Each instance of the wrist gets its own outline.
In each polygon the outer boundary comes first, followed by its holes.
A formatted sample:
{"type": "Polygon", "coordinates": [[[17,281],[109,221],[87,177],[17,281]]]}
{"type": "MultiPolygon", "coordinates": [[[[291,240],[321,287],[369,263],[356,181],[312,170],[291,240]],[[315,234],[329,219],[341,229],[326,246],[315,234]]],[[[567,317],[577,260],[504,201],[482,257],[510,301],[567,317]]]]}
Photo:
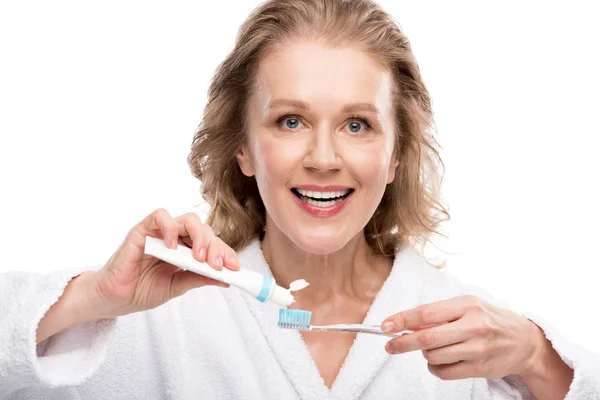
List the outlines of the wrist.
{"type": "Polygon", "coordinates": [[[547,374],[547,370],[553,349],[543,330],[533,322],[531,322],[532,328],[534,332],[533,335],[534,341],[533,350],[524,369],[519,374],[523,380],[536,381],[542,381],[546,379],[547,374]]]}
{"type": "Polygon", "coordinates": [[[536,345],[527,367],[519,375],[523,381],[536,398],[563,399],[567,394],[574,375],[573,369],[567,365],[553,347],[552,343],[547,338],[544,331],[538,326],[532,322],[535,329],[535,337],[536,345]]]}
{"type": "Polygon", "coordinates": [[[69,312],[72,316],[73,326],[96,320],[103,318],[99,313],[101,309],[101,304],[93,300],[93,295],[95,290],[97,278],[97,271],[86,271],[73,279],[65,289],[65,311],[69,312]]]}
{"type": "Polygon", "coordinates": [[[41,342],[57,333],[61,332],[86,322],[92,321],[100,318],[95,315],[96,309],[89,300],[89,295],[94,277],[95,271],[86,271],[81,274],[71,279],[59,299],[52,305],[39,322],[36,333],[36,339],[37,343],[41,342]]]}

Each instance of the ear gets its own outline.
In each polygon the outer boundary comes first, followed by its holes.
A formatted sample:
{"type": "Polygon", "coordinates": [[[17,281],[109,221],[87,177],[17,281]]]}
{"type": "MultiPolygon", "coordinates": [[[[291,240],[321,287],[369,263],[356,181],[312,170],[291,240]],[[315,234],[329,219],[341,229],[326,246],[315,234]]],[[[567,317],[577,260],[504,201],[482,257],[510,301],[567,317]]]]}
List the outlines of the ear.
{"type": "Polygon", "coordinates": [[[389,184],[393,182],[395,178],[396,170],[399,164],[399,160],[398,159],[394,159],[393,162],[390,163],[388,174],[387,184],[389,184]]]}
{"type": "Polygon", "coordinates": [[[248,177],[254,176],[254,170],[249,152],[245,144],[235,153],[237,160],[239,166],[243,174],[248,177]]]}

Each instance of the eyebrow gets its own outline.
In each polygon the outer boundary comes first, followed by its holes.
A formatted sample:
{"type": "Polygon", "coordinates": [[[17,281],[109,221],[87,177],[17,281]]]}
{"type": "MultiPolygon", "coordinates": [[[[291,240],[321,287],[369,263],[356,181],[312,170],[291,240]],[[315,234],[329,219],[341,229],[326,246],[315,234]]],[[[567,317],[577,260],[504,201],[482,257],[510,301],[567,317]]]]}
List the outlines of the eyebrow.
{"type": "MultiPolygon", "coordinates": [[[[289,99],[275,99],[268,104],[268,109],[275,108],[279,106],[287,106],[304,110],[309,110],[310,108],[308,104],[302,101],[289,99]]],[[[342,108],[342,112],[363,111],[370,111],[379,114],[380,112],[373,104],[369,103],[350,103],[352,104],[347,104],[342,108]]]]}

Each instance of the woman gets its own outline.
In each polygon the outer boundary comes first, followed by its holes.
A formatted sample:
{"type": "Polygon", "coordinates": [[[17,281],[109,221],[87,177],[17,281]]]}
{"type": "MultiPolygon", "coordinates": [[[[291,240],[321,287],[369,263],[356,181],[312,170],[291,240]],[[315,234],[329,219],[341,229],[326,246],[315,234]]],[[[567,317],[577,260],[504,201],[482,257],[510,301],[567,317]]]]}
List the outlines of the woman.
{"type": "Polygon", "coordinates": [[[203,120],[193,142],[189,163],[212,209],[206,225],[193,213],[173,218],[164,210],[155,211],[131,229],[121,246],[100,270],[66,271],[45,276],[14,274],[3,277],[0,287],[11,328],[1,330],[0,391],[2,398],[114,398],[387,399],[600,398],[597,359],[565,341],[547,325],[489,303],[426,262],[416,250],[448,215],[438,200],[438,152],[429,128],[432,122],[431,104],[408,42],[392,19],[371,1],[311,0],[270,0],[257,9],[242,27],[235,47],[214,76],[203,120]],[[171,248],[179,243],[192,247],[195,258],[217,269],[247,268],[273,275],[282,287],[301,277],[312,285],[296,294],[295,308],[313,311],[313,323],[357,322],[376,323],[389,333],[409,329],[416,332],[391,340],[377,336],[284,330],[277,327],[277,306],[260,303],[240,291],[217,288],[224,285],[143,254],[145,236],[161,236],[171,248]]]}

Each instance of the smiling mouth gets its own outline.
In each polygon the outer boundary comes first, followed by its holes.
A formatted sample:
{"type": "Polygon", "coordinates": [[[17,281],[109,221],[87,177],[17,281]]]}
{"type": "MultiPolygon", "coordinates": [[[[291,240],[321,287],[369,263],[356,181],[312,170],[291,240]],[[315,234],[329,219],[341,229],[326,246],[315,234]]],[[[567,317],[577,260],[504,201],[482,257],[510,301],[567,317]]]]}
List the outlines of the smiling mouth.
{"type": "Polygon", "coordinates": [[[324,208],[329,207],[341,202],[351,194],[355,189],[347,189],[336,191],[321,192],[292,188],[291,191],[302,201],[317,207],[321,207],[324,208]]]}

